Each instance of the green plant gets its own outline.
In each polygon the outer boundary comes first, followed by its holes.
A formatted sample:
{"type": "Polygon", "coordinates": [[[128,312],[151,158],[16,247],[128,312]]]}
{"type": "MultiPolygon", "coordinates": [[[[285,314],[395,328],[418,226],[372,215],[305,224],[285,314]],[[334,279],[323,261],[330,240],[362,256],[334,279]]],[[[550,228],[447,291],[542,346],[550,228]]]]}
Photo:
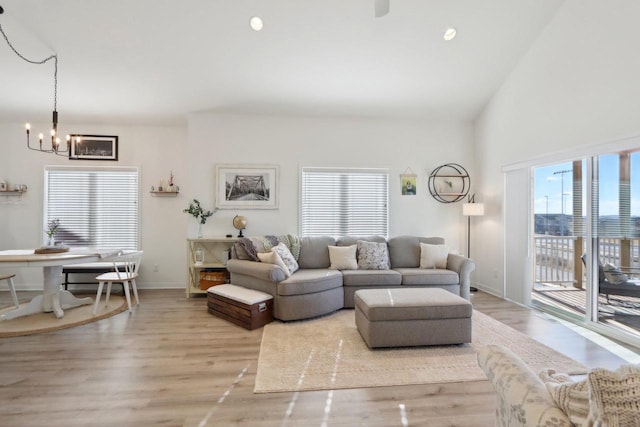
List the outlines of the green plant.
{"type": "Polygon", "coordinates": [[[48,223],[48,226],[45,232],[49,238],[50,239],[54,237],[57,232],[59,227],[60,227],[60,220],[61,219],[57,218],[52,220],[48,223]]]}
{"type": "Polygon", "coordinates": [[[217,208],[212,211],[210,210],[206,210],[202,209],[200,203],[197,199],[193,199],[188,208],[182,211],[191,215],[197,219],[201,224],[205,224],[207,219],[213,215],[217,210],[217,208]]]}

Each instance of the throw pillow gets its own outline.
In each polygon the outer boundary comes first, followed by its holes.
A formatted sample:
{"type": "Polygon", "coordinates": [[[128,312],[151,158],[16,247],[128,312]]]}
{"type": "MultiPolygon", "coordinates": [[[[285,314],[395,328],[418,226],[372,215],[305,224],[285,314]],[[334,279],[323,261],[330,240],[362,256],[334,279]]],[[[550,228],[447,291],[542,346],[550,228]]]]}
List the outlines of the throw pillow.
{"type": "Polygon", "coordinates": [[[261,262],[276,265],[283,269],[286,277],[290,277],[291,273],[286,265],[278,254],[278,253],[274,251],[269,251],[271,252],[260,253],[256,254],[261,262]]]}
{"type": "Polygon", "coordinates": [[[390,265],[388,249],[386,243],[366,242],[368,241],[359,240],[356,242],[357,246],[357,262],[358,268],[368,270],[382,270],[389,269],[390,265]]]}
{"type": "Polygon", "coordinates": [[[545,384],[553,401],[569,418],[572,423],[578,427],[586,425],[590,407],[589,402],[589,391],[587,379],[575,383],[567,374],[558,373],[554,370],[550,369],[546,369],[539,373],[539,377],[545,384]]]}
{"type": "Polygon", "coordinates": [[[640,366],[624,365],[614,372],[599,368],[594,369],[588,374],[589,392],[591,405],[588,422],[594,423],[588,425],[615,427],[636,427],[640,425],[640,366]]]}
{"type": "Polygon", "coordinates": [[[272,248],[272,251],[277,252],[280,257],[287,267],[291,275],[292,274],[299,269],[299,265],[287,246],[287,245],[280,241],[276,246],[272,248]]]}
{"type": "Polygon", "coordinates": [[[616,284],[622,284],[628,282],[628,276],[622,272],[619,268],[612,264],[606,263],[603,268],[605,277],[609,283],[616,284]]]}
{"type": "Polygon", "coordinates": [[[420,269],[432,269],[436,268],[441,269],[446,269],[449,250],[448,245],[435,245],[423,243],[420,243],[421,252],[420,265],[420,269]]]}
{"type": "Polygon", "coordinates": [[[330,259],[331,264],[329,268],[337,270],[354,270],[358,268],[358,264],[356,256],[357,245],[352,245],[350,246],[328,246],[330,259]]]}

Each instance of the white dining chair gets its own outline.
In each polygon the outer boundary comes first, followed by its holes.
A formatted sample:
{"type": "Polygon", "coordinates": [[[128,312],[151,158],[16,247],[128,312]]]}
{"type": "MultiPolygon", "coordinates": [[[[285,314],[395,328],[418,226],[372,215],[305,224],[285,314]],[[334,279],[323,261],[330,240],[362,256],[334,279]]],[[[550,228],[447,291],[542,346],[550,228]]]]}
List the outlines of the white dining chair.
{"type": "Polygon", "coordinates": [[[131,286],[135,299],[135,304],[139,306],[138,290],[137,292],[136,280],[144,251],[132,251],[112,258],[114,271],[102,274],[95,278],[99,283],[93,311],[93,315],[97,314],[98,307],[105,282],[107,285],[105,300],[105,306],[108,304],[113,282],[122,283],[128,307],[130,314],[132,310],[129,286],[131,286]]]}
{"type": "Polygon", "coordinates": [[[8,286],[12,296],[13,302],[16,308],[19,308],[19,302],[17,296],[13,279],[15,276],[15,274],[8,274],[10,275],[3,274],[5,275],[0,275],[0,280],[6,280],[8,284],[8,286]]]}

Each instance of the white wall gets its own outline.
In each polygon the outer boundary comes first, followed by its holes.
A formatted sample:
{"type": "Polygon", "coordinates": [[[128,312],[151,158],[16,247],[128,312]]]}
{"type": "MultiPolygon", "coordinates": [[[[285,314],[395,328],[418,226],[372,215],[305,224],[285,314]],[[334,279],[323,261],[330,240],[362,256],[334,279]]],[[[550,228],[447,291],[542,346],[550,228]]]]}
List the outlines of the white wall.
{"type": "MultiPolygon", "coordinates": [[[[183,287],[186,275],[186,245],[184,240],[188,217],[181,211],[186,205],[186,197],[181,194],[174,198],[151,197],[149,189],[161,179],[167,180],[172,169],[179,187],[186,188],[188,179],[184,148],[187,142],[187,132],[185,127],[112,126],[61,123],[61,131],[84,134],[119,135],[119,158],[118,162],[102,161],[78,161],[28,150],[22,123],[0,124],[0,144],[2,151],[0,158],[0,180],[28,185],[28,191],[20,197],[0,196],[0,249],[33,248],[42,245],[43,227],[43,189],[45,165],[81,165],[134,166],[140,167],[141,179],[141,247],[145,252],[139,284],[143,287],[183,287]],[[158,272],[152,271],[157,263],[158,272]]],[[[16,285],[20,289],[41,289],[42,272],[37,269],[24,268],[17,271],[16,285]]],[[[33,124],[32,129],[46,129],[50,124],[33,124]]]]}
{"type": "MultiPolygon", "coordinates": [[[[236,234],[231,222],[236,213],[247,217],[248,225],[245,235],[298,233],[299,167],[306,166],[382,167],[390,169],[390,236],[406,234],[428,236],[442,236],[453,247],[466,252],[465,225],[460,204],[441,204],[428,195],[427,176],[434,168],[444,163],[455,162],[468,167],[474,158],[471,149],[472,128],[469,123],[434,123],[414,121],[344,118],[318,118],[275,116],[248,116],[199,113],[190,116],[188,158],[190,179],[186,195],[200,200],[206,208],[214,207],[214,164],[276,164],[280,167],[279,210],[219,210],[204,227],[204,236],[236,234]],[[418,174],[418,196],[400,196],[400,174],[409,168],[418,174]]],[[[472,180],[475,171],[469,167],[472,180]]]]}
{"type": "MultiPolygon", "coordinates": [[[[280,166],[279,210],[219,210],[204,226],[204,237],[238,233],[230,224],[234,215],[241,214],[249,218],[246,235],[298,233],[298,173],[302,166],[388,167],[391,173],[390,235],[410,234],[428,236],[442,236],[454,248],[464,252],[466,247],[465,221],[461,214],[461,204],[440,204],[427,193],[427,176],[437,165],[454,161],[468,167],[473,162],[471,123],[435,123],[395,120],[221,115],[200,113],[191,115],[188,127],[109,126],[63,124],[73,133],[119,135],[119,162],[99,162],[104,165],[137,166],[141,167],[141,197],[142,229],[141,246],[145,251],[140,287],[185,287],[186,237],[195,236],[195,221],[182,212],[192,198],[198,198],[206,209],[214,208],[214,164],[276,164],[280,166]],[[182,192],[176,198],[152,197],[149,193],[150,187],[167,178],[172,169],[182,192]],[[408,167],[418,174],[418,196],[400,196],[400,176],[408,167]],[[157,263],[159,272],[152,271],[157,263]]],[[[42,243],[42,223],[43,169],[47,164],[98,164],[90,161],[76,161],[26,150],[22,124],[0,124],[3,153],[0,159],[0,179],[27,184],[29,189],[16,203],[6,202],[0,197],[0,249],[37,247],[42,243]]],[[[38,289],[41,285],[41,271],[25,268],[18,271],[17,283],[18,289],[38,289]]],[[[38,124],[32,128],[46,128],[48,124],[38,124]]],[[[475,171],[469,168],[473,180],[475,171]]]]}
{"type": "MultiPolygon", "coordinates": [[[[640,57],[637,53],[640,48],[640,2],[633,0],[617,0],[606,2],[595,0],[567,0],[476,121],[475,136],[478,154],[476,168],[481,171],[482,200],[488,204],[488,215],[478,221],[474,240],[483,246],[483,252],[478,251],[476,280],[481,287],[501,295],[504,283],[504,251],[510,251],[509,242],[511,236],[504,236],[503,203],[504,185],[501,169],[503,165],[561,152],[588,144],[603,143],[623,137],[640,134],[640,57]]],[[[506,283],[506,288],[523,286],[524,281],[506,283]]]]}

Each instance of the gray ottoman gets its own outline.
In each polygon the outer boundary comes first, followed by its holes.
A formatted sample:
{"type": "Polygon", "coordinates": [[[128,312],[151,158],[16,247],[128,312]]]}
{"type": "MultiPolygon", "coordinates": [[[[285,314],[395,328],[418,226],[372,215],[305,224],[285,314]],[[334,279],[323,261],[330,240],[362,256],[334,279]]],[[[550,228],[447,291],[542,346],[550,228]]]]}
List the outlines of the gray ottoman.
{"type": "Polygon", "coordinates": [[[471,318],[472,314],[472,306],[469,301],[443,289],[404,289],[373,289],[359,290],[355,292],[355,319],[358,330],[369,348],[384,347],[417,346],[458,344],[471,342],[472,330],[471,318]]]}

